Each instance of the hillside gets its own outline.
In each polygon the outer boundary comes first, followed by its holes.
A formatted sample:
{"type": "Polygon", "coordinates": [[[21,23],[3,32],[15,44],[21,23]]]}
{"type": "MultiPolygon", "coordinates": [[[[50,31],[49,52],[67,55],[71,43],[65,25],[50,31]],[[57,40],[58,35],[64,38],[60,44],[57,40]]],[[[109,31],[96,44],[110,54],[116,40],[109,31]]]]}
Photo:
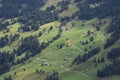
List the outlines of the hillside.
{"type": "Polygon", "coordinates": [[[119,0],[16,0],[0,0],[0,80],[120,80],[120,33],[119,35],[120,29],[120,9],[119,0]]]}

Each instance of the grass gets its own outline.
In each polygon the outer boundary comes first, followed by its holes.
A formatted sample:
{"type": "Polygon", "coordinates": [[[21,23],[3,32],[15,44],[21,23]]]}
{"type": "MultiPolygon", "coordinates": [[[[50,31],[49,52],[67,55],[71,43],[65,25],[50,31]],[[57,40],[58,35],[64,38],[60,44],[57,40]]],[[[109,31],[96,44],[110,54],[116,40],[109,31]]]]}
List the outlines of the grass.
{"type": "MultiPolygon", "coordinates": [[[[60,75],[61,80],[98,80],[98,77],[97,79],[96,74],[97,70],[104,66],[106,65],[104,64],[109,64],[110,62],[107,58],[107,54],[112,48],[119,47],[120,41],[117,41],[114,45],[104,51],[103,47],[106,40],[106,36],[107,38],[110,36],[106,35],[103,34],[105,34],[104,32],[107,27],[109,24],[110,20],[108,19],[104,20],[107,21],[109,21],[105,24],[101,25],[102,30],[95,32],[97,33],[96,37],[95,35],[87,35],[87,31],[89,30],[93,31],[97,29],[95,27],[99,22],[100,21],[96,18],[94,18],[94,19],[86,21],[76,20],[75,19],[67,23],[64,27],[70,29],[68,30],[63,30],[63,31],[60,38],[56,40],[52,43],[45,49],[40,53],[34,57],[31,58],[23,64],[16,65],[11,68],[10,72],[8,72],[0,76],[0,80],[3,80],[5,76],[6,77],[10,75],[12,76],[13,80],[44,80],[47,74],[52,72],[54,70],[58,71],[60,75]],[[79,65],[75,65],[71,67],[70,68],[71,63],[76,56],[80,54],[82,55],[85,53],[84,50],[84,49],[88,49],[88,51],[90,50],[90,46],[92,46],[92,48],[100,46],[101,50],[101,52],[88,60],[88,61],[79,65]],[[107,62],[98,64],[98,67],[95,67],[94,63],[92,61],[94,57],[105,57],[106,61],[107,62]],[[45,71],[45,74],[38,74],[36,73],[36,69],[43,70],[45,71]],[[85,41],[87,40],[90,42],[86,45],[84,45],[80,44],[80,41],[85,41]],[[46,66],[41,66],[41,63],[45,63],[43,62],[48,62],[51,64],[46,66]],[[61,45],[59,44],[64,44],[62,49],[58,49],[57,45],[61,45]],[[94,37],[94,40],[95,41],[91,42],[89,41],[90,37],[94,37]],[[66,47],[66,46],[69,42],[71,45],[72,46],[66,47]],[[26,71],[22,71],[25,67],[26,71]],[[16,72],[16,75],[14,75],[14,72],[16,72]],[[94,44],[93,42],[94,42],[96,43],[94,44]],[[73,25],[74,23],[74,27],[73,25]]],[[[24,38],[29,36],[32,35],[37,35],[45,29],[47,29],[46,30],[41,37],[38,38],[40,42],[45,42],[51,39],[58,34],[60,22],[57,21],[49,23],[43,25],[38,28],[40,29],[36,31],[24,32],[18,32],[18,28],[23,24],[17,23],[13,24],[7,27],[11,30],[7,33],[3,34],[4,30],[0,32],[0,37],[7,35],[18,33],[20,34],[20,38],[21,39],[17,40],[10,45],[6,46],[5,47],[0,49],[0,51],[9,51],[13,49],[18,47],[22,37],[24,38]],[[53,26],[53,29],[48,33],[50,26],[53,26]]],[[[59,14],[60,19],[61,18],[65,16],[70,16],[78,10],[76,3],[72,3],[67,7],[69,7],[68,10],[66,10],[59,14]]],[[[55,4],[59,2],[62,0],[47,0],[46,4],[42,7],[42,10],[44,10],[49,6],[53,5],[58,6],[55,8],[59,8],[60,7],[55,4]]],[[[113,76],[107,79],[110,80],[115,80],[114,77],[117,80],[119,80],[119,76],[113,76]]],[[[16,58],[21,58],[25,55],[24,54],[16,58]]]]}
{"type": "MultiPolygon", "coordinates": [[[[74,20],[63,26],[67,28],[71,28],[71,29],[67,31],[63,31],[60,38],[52,43],[45,49],[39,54],[36,56],[32,58],[23,65],[17,65],[12,68],[11,71],[1,76],[1,80],[6,76],[11,75],[12,75],[13,79],[14,80],[19,80],[26,79],[30,80],[37,79],[39,76],[40,78],[40,80],[42,80],[43,77],[44,79],[46,75],[42,75],[42,76],[35,73],[36,69],[38,69],[45,70],[46,74],[48,72],[53,72],[51,71],[56,70],[59,72],[62,79],[63,80],[92,80],[91,77],[88,77],[82,74],[87,74],[83,71],[87,68],[85,66],[85,69],[81,69],[81,67],[79,67],[80,72],[73,71],[78,68],[75,67],[71,68],[70,66],[72,61],[76,55],[77,56],[79,54],[84,54],[84,49],[89,47],[92,43],[87,44],[89,45],[84,45],[84,46],[79,43],[80,40],[89,40],[90,36],[87,36],[87,31],[90,30],[95,30],[95,28],[91,26],[84,26],[84,27],[80,24],[82,24],[82,21],[74,20]],[[50,65],[41,67],[41,63],[45,62],[46,61],[50,63],[50,65]],[[64,45],[62,49],[59,49],[55,46],[60,44],[62,44],[60,43],[64,43],[64,45]],[[66,45],[69,43],[73,44],[69,47],[66,47],[66,45]],[[75,24],[73,28],[72,26],[72,22],[73,23],[75,24]],[[27,71],[23,71],[24,67],[26,70],[27,71]],[[18,74],[14,75],[14,73],[15,72],[18,74]],[[31,78],[27,77],[30,76],[31,78]],[[66,59],[66,61],[63,60],[66,59]],[[82,70],[83,72],[81,72],[82,70]]],[[[27,32],[23,33],[21,32],[17,32],[19,33],[21,37],[26,37],[31,35],[35,35],[37,34],[45,28],[46,28],[46,30],[40,38],[39,36],[39,40],[42,41],[47,41],[54,37],[58,32],[58,28],[57,27],[61,24],[58,22],[53,22],[40,26],[40,29],[36,31],[32,32],[27,32]],[[53,25],[53,30],[52,30],[48,33],[47,31],[51,25],[52,27],[53,25]]],[[[102,33],[103,32],[98,31],[97,34],[97,36],[94,36],[95,40],[93,41],[97,43],[91,46],[94,46],[92,47],[99,45],[98,41],[99,42],[103,42],[104,36],[102,33]]],[[[18,42],[21,40],[16,40],[12,45],[8,46],[7,46],[2,50],[8,50],[18,46],[18,42]]],[[[14,26],[10,28],[10,32],[15,33],[16,33],[20,25],[18,25],[18,23],[11,25],[14,26]]],[[[87,22],[84,24],[89,25],[90,22],[87,22]]],[[[87,63],[84,65],[82,66],[88,65],[87,63]]],[[[93,68],[92,65],[90,69],[93,68]]],[[[94,20],[90,21],[93,22],[94,22],[94,20]]],[[[21,58],[23,56],[22,54],[21,58]]],[[[93,36],[92,34],[91,36],[93,36]]],[[[91,70],[90,72],[92,72],[91,70]]]]}
{"type": "Polygon", "coordinates": [[[61,1],[63,0],[46,0],[46,4],[40,9],[44,10],[48,7],[53,6],[51,5],[55,5],[61,1]]]}
{"type": "Polygon", "coordinates": [[[62,75],[63,77],[64,78],[60,80],[92,80],[92,79],[83,75],[81,75],[78,73],[70,71],[66,72],[65,71],[62,75]]]}
{"type": "Polygon", "coordinates": [[[74,13],[77,11],[78,11],[78,9],[76,5],[76,3],[70,3],[72,4],[68,5],[68,10],[66,10],[59,14],[59,17],[63,17],[67,16],[71,17],[73,14],[74,13]]]}
{"type": "Polygon", "coordinates": [[[10,31],[6,33],[3,34],[3,31],[0,32],[0,37],[2,37],[6,35],[11,35],[12,34],[13,35],[17,33],[18,34],[20,34],[20,36],[19,40],[17,40],[10,45],[8,45],[0,49],[2,51],[12,51],[13,49],[18,47],[20,42],[21,42],[21,38],[24,38],[32,35],[35,36],[33,35],[38,35],[40,31],[41,32],[44,28],[49,29],[50,26],[53,26],[53,29],[48,35],[47,30],[43,35],[43,36],[39,38],[40,42],[47,41],[54,37],[57,33],[58,32],[58,28],[55,27],[57,27],[61,24],[60,23],[56,21],[54,22],[53,22],[40,26],[39,30],[35,31],[25,32],[18,32],[18,28],[23,24],[17,23],[13,24],[9,26],[8,25],[8,29],[10,29],[10,31]],[[45,34],[46,37],[44,37],[45,34]],[[42,37],[42,41],[41,39],[42,37]]]}

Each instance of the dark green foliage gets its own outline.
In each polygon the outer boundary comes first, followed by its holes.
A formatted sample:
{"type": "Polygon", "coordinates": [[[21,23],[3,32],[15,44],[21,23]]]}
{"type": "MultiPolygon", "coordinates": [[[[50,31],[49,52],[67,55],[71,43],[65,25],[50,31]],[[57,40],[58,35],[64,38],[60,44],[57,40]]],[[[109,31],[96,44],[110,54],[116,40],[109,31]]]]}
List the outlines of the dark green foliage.
{"type": "Polygon", "coordinates": [[[60,80],[59,77],[59,73],[55,71],[52,71],[54,72],[50,75],[46,77],[46,80],[60,80]]]}
{"type": "Polygon", "coordinates": [[[105,61],[104,57],[101,57],[101,62],[105,62],[105,61]]]}
{"type": "Polygon", "coordinates": [[[33,24],[29,23],[31,24],[25,24],[25,25],[20,27],[19,30],[20,32],[20,30],[24,32],[31,31],[35,31],[39,29],[39,25],[38,24],[34,22],[33,24]]]}
{"type": "Polygon", "coordinates": [[[97,75],[98,77],[102,77],[114,75],[120,75],[120,60],[116,60],[116,61],[109,65],[107,65],[103,68],[100,70],[98,70],[97,75]]]}
{"type": "MultiPolygon", "coordinates": [[[[87,60],[100,52],[100,48],[98,48],[100,47],[96,48],[87,53],[85,53],[85,54],[81,56],[79,55],[76,57],[75,58],[72,63],[73,64],[78,63],[76,64],[80,64],[82,62],[86,62],[87,60]]],[[[96,60],[95,61],[96,63],[96,60]]]]}
{"type": "Polygon", "coordinates": [[[56,13],[52,13],[48,11],[44,11],[36,10],[36,11],[29,13],[27,14],[29,15],[24,15],[19,18],[18,21],[23,24],[26,24],[24,26],[20,26],[22,27],[18,30],[20,31],[20,30],[25,32],[28,31],[35,31],[39,29],[39,26],[44,24],[47,23],[54,21],[58,19],[58,17],[56,13]]]}
{"type": "Polygon", "coordinates": [[[17,55],[19,56],[20,55],[24,52],[26,51],[30,51],[32,54],[33,55],[37,54],[38,53],[42,50],[42,48],[37,38],[38,37],[29,36],[31,37],[26,37],[23,41],[19,47],[17,51],[17,55]]]}
{"type": "Polygon", "coordinates": [[[55,9],[55,6],[53,5],[51,6],[46,8],[46,11],[50,11],[55,9]]]}
{"type": "Polygon", "coordinates": [[[8,22],[2,23],[4,22],[0,21],[0,31],[6,29],[8,28],[6,27],[10,24],[8,22]]]}
{"type": "Polygon", "coordinates": [[[91,33],[91,31],[89,29],[87,32],[87,35],[90,35],[91,33]]]}
{"type": "Polygon", "coordinates": [[[74,0],[74,2],[81,2],[83,0],[74,0]]]}
{"type": "Polygon", "coordinates": [[[81,63],[82,61],[80,54],[79,56],[75,57],[75,58],[72,63],[73,64],[75,64],[76,62],[77,65],[81,63]]]}
{"type": "Polygon", "coordinates": [[[38,69],[36,69],[36,73],[39,73],[38,69]]]}
{"type": "Polygon", "coordinates": [[[108,53],[108,57],[110,60],[114,60],[120,57],[120,47],[118,48],[113,49],[108,53]]]}
{"type": "Polygon", "coordinates": [[[113,45],[114,43],[115,45],[116,40],[113,38],[109,38],[111,39],[107,39],[107,41],[104,46],[104,49],[106,49],[113,45]]]}
{"type": "Polygon", "coordinates": [[[119,6],[120,2],[119,0],[87,0],[82,4],[80,4],[78,5],[79,9],[79,11],[75,14],[78,15],[79,20],[80,19],[88,19],[86,20],[91,19],[95,17],[102,18],[107,17],[111,17],[116,16],[120,14],[120,4],[119,6]],[[100,3],[98,2],[103,3],[98,6],[94,8],[90,8],[89,5],[89,4],[94,3],[92,4],[96,3],[100,3]]]}
{"type": "Polygon", "coordinates": [[[93,61],[95,64],[97,61],[95,57],[93,61]]]}
{"type": "Polygon", "coordinates": [[[26,71],[25,67],[24,69],[23,67],[23,71],[26,71]]]}
{"type": "Polygon", "coordinates": [[[62,49],[64,45],[64,43],[60,43],[59,45],[56,45],[58,49],[62,49]]]}
{"type": "MultiPolygon", "coordinates": [[[[111,60],[113,60],[113,63],[108,65],[107,65],[100,70],[98,70],[97,75],[99,77],[104,77],[114,75],[120,75],[120,59],[119,61],[120,53],[120,48],[116,48],[112,50],[108,53],[108,58],[111,60]]],[[[104,58],[101,58],[101,62],[104,62],[104,58]]]]}
{"type": "Polygon", "coordinates": [[[46,72],[44,70],[40,70],[36,69],[36,73],[43,74],[46,72]]]}
{"type": "Polygon", "coordinates": [[[4,80],[12,80],[12,77],[10,75],[7,79],[7,77],[4,78],[4,80]]]}
{"type": "Polygon", "coordinates": [[[60,44],[59,49],[63,48],[63,44],[60,44]]]}
{"type": "Polygon", "coordinates": [[[45,2],[43,1],[45,0],[8,0],[10,1],[6,0],[2,0],[1,3],[3,5],[0,9],[1,10],[0,13],[0,15],[1,13],[0,18],[2,17],[7,18],[11,18],[19,16],[23,14],[27,14],[32,11],[39,7],[43,6],[45,2]]]}
{"type": "Polygon", "coordinates": [[[0,38],[0,48],[1,48],[8,44],[9,42],[9,40],[8,35],[3,36],[5,37],[0,38]]]}
{"type": "Polygon", "coordinates": [[[94,37],[90,37],[90,42],[94,41],[94,37]]]}
{"type": "Polygon", "coordinates": [[[10,63],[14,62],[15,56],[15,55],[16,54],[12,53],[7,52],[9,53],[5,52],[0,52],[0,75],[10,70],[10,63]]]}
{"type": "Polygon", "coordinates": [[[58,39],[58,37],[59,39],[61,35],[59,34],[57,34],[54,38],[53,36],[53,41],[58,39]]]}
{"type": "Polygon", "coordinates": [[[86,62],[87,60],[100,52],[100,48],[98,48],[100,47],[96,48],[87,53],[85,53],[82,57],[82,62],[86,62]]]}
{"type": "Polygon", "coordinates": [[[48,43],[42,42],[41,44],[41,48],[44,49],[50,44],[48,43]]]}
{"type": "Polygon", "coordinates": [[[101,61],[99,57],[97,61],[99,64],[101,61]]]}
{"type": "Polygon", "coordinates": [[[95,4],[93,3],[98,3],[103,1],[105,0],[87,0],[86,3],[95,4]]]}
{"type": "Polygon", "coordinates": [[[20,35],[18,34],[11,35],[13,34],[9,35],[11,36],[5,35],[4,37],[0,38],[0,48],[4,47],[4,46],[12,44],[13,42],[19,39],[20,35]]]}
{"type": "Polygon", "coordinates": [[[59,21],[64,22],[68,22],[70,20],[70,16],[69,18],[68,16],[63,18],[59,21]]]}
{"type": "Polygon", "coordinates": [[[76,14],[77,16],[78,14],[78,19],[83,19],[88,20],[94,18],[94,14],[90,11],[94,11],[92,10],[91,10],[89,6],[85,5],[84,6],[80,6],[79,10],[80,9],[76,14]]]}
{"type": "Polygon", "coordinates": [[[93,61],[95,63],[101,63],[105,62],[105,61],[104,57],[100,57],[102,58],[94,58],[93,61]]]}
{"type": "Polygon", "coordinates": [[[68,4],[69,6],[70,2],[69,0],[64,0],[62,1],[58,4],[61,8],[60,12],[64,12],[63,11],[68,9],[68,4]]]}
{"type": "Polygon", "coordinates": [[[49,30],[52,30],[53,28],[53,26],[50,26],[49,30]]]}
{"type": "Polygon", "coordinates": [[[16,75],[16,72],[14,72],[14,75],[16,75]]]}
{"type": "Polygon", "coordinates": [[[117,16],[113,18],[111,22],[110,26],[108,30],[109,33],[112,33],[111,37],[109,38],[104,46],[105,49],[111,46],[117,41],[120,39],[120,33],[119,35],[120,31],[120,16],[117,16]]]}
{"type": "Polygon", "coordinates": [[[43,33],[41,32],[39,32],[39,37],[41,37],[43,33]]]}
{"type": "MultiPolygon", "coordinates": [[[[37,10],[33,12],[28,14],[26,17],[26,15],[20,18],[19,21],[20,22],[25,19],[28,21],[32,20],[34,22],[38,21],[39,24],[42,25],[46,23],[51,22],[55,20],[57,20],[57,14],[55,12],[54,14],[48,11],[43,11],[37,10]]],[[[28,22],[23,22],[26,23],[28,22]]]]}

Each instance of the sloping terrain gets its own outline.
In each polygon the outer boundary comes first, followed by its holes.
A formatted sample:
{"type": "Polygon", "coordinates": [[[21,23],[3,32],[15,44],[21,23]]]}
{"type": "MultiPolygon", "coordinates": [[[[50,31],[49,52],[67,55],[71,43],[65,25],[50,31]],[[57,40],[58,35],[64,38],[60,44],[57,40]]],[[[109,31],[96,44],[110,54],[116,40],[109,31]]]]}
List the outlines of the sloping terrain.
{"type": "MultiPolygon", "coordinates": [[[[71,1],[65,0],[66,1],[58,0],[43,0],[44,2],[41,1],[42,5],[37,4],[34,8],[28,8],[31,3],[24,9],[23,14],[11,13],[17,15],[8,15],[7,14],[8,18],[2,18],[6,15],[0,15],[0,61],[0,80],[120,80],[119,72],[117,73],[107,72],[106,65],[109,69],[109,64],[113,64],[113,68],[115,63],[119,62],[120,55],[117,51],[120,47],[119,28],[120,30],[119,23],[120,19],[113,16],[115,13],[111,16],[106,16],[109,12],[102,15],[97,14],[98,9],[102,11],[104,7],[97,8],[100,4],[105,6],[104,1],[98,2],[94,0],[89,1],[87,0],[69,0],[71,1]],[[110,52],[114,49],[118,49],[114,51],[119,55],[113,55],[117,59],[111,58],[112,52],[110,52]],[[110,26],[116,26],[117,30],[110,26]],[[109,75],[105,72],[110,73],[109,75]],[[118,26],[115,25],[118,24],[118,26]],[[110,55],[110,57],[107,56],[110,55]],[[92,9],[91,7],[92,4],[92,9]],[[103,74],[105,75],[100,75],[103,74]]],[[[118,64],[115,70],[120,70],[118,64]]],[[[12,3],[15,0],[11,0],[11,5],[12,3]]],[[[16,9],[20,9],[18,6],[16,9]]],[[[14,9],[14,5],[13,7],[12,9],[14,9]]]]}

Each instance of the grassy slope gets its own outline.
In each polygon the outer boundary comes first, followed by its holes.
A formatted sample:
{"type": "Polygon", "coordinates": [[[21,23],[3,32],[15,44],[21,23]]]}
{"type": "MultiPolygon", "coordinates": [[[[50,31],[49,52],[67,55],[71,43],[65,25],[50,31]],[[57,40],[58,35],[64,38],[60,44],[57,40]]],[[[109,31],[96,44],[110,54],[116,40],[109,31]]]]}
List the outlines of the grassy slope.
{"type": "MultiPolygon", "coordinates": [[[[75,27],[68,31],[63,31],[61,37],[53,43],[52,43],[40,54],[35,57],[30,59],[31,62],[24,65],[15,66],[18,67],[12,71],[11,72],[6,74],[2,76],[0,77],[2,77],[9,74],[13,75],[13,72],[15,72],[18,74],[15,76],[13,76],[13,79],[18,80],[25,79],[23,78],[28,78],[29,75],[34,74],[35,76],[35,70],[37,69],[41,69],[47,71],[45,72],[50,72],[54,70],[55,70],[59,71],[63,79],[65,80],[69,79],[70,80],[70,77],[67,76],[71,75],[75,75],[72,77],[76,80],[79,80],[80,76],[81,78],[82,79],[91,80],[91,78],[89,77],[87,77],[80,72],[75,72],[71,70],[68,69],[70,69],[69,65],[70,67],[71,62],[74,58],[76,56],[79,54],[83,54],[84,51],[81,49],[83,49],[90,46],[91,43],[85,46],[82,46],[79,42],[81,40],[87,39],[89,38],[83,37],[87,35],[87,31],[90,30],[94,30],[95,28],[91,26],[88,27],[78,26],[78,24],[75,24],[75,27]],[[55,46],[58,45],[61,43],[66,43],[64,44],[70,43],[73,45],[69,47],[66,47],[66,45],[61,49],[59,49],[55,46]],[[49,62],[52,65],[50,66],[40,67],[40,64],[45,61],[44,60],[49,62]],[[27,71],[22,71],[23,68],[27,69],[25,70],[27,71]],[[65,60],[64,62],[64,58],[67,58],[66,62],[65,60]],[[74,54],[70,54],[73,52],[75,52],[74,54]],[[64,75],[65,73],[70,73],[65,75],[64,75]],[[65,39],[69,38],[68,39],[68,40],[65,39]],[[81,34],[83,35],[78,35],[81,34]],[[77,44],[79,43],[79,45],[77,44]],[[79,78],[78,76],[79,74],[79,78]],[[21,77],[18,77],[19,76],[21,77]]],[[[51,22],[53,23],[49,23],[40,27],[40,30],[37,31],[32,33],[33,32],[29,32],[26,34],[30,33],[28,34],[30,35],[25,35],[26,33],[21,33],[21,35],[24,35],[26,36],[38,34],[37,32],[41,31],[44,28],[49,29],[50,26],[54,26],[53,30],[49,32],[49,36],[50,34],[51,36],[48,37],[48,35],[47,31],[40,37],[40,41],[44,41],[48,39],[48,40],[53,37],[50,37],[55,35],[52,34],[57,34],[57,32],[58,28],[54,27],[59,25],[54,25],[55,23],[60,24],[57,22],[51,22]]],[[[97,32],[98,35],[93,37],[95,37],[95,42],[103,41],[102,40],[104,36],[101,32],[97,32]]],[[[71,23],[74,23],[79,22],[76,20],[71,22],[69,22],[65,27],[71,28],[71,23]]],[[[7,46],[10,47],[14,47],[14,45],[10,45],[12,46],[7,46]]],[[[79,21],[81,24],[82,22],[79,21]]],[[[86,24],[88,23],[87,21],[86,24]]],[[[40,76],[39,74],[38,77],[40,76]]],[[[31,80],[33,79],[28,79],[31,80]]],[[[11,31],[13,31],[12,29],[11,31]]],[[[95,46],[94,44],[93,46],[95,46]]]]}
{"type": "Polygon", "coordinates": [[[76,13],[74,12],[78,11],[78,9],[76,3],[70,3],[72,4],[68,5],[68,10],[66,10],[59,14],[59,18],[60,17],[70,16],[71,17],[73,13],[76,13]]]}
{"type": "MultiPolygon", "coordinates": [[[[115,47],[119,47],[120,41],[119,41],[114,45],[106,50],[103,49],[103,45],[105,42],[107,36],[108,38],[108,35],[104,35],[104,27],[108,26],[108,23],[102,25],[102,30],[97,32],[97,36],[92,35],[90,36],[87,35],[87,31],[90,30],[95,30],[95,28],[91,25],[93,24],[97,24],[99,20],[97,19],[93,19],[93,20],[82,22],[84,21],[74,20],[73,20],[66,24],[64,27],[71,29],[67,31],[63,31],[61,36],[59,39],[52,43],[44,50],[39,54],[25,62],[25,63],[23,66],[22,64],[12,67],[11,71],[7,73],[0,76],[0,80],[3,80],[4,77],[10,75],[12,75],[13,80],[24,80],[22,79],[29,80],[44,80],[44,79],[48,73],[53,72],[51,71],[56,70],[59,72],[61,80],[98,80],[95,75],[97,70],[102,67],[107,63],[107,64],[110,63],[107,59],[106,57],[109,50],[115,47]],[[90,46],[95,47],[99,45],[100,46],[102,50],[100,53],[101,54],[96,55],[96,57],[100,57],[102,56],[106,58],[106,62],[101,64],[98,64],[98,66],[96,69],[92,61],[94,57],[90,58],[89,61],[78,66],[76,66],[70,67],[70,65],[75,56],[76,56],[79,54],[84,54],[84,49],[89,49],[90,46]],[[97,44],[93,44],[93,42],[88,42],[90,43],[86,45],[82,45],[79,43],[81,39],[82,41],[86,40],[90,40],[88,39],[92,36],[93,36],[95,40],[93,41],[97,44]],[[37,74],[35,73],[36,69],[38,69],[45,70],[45,74],[37,74]],[[44,61],[48,61],[50,64],[50,65],[42,67],[41,68],[41,63],[46,62],[44,61]],[[59,49],[55,46],[60,44],[63,43],[65,44],[62,49],[59,49]],[[73,44],[69,47],[66,47],[66,44],[68,43],[73,44]],[[72,23],[76,24],[74,25],[76,26],[72,27],[72,23]],[[25,70],[27,71],[23,71],[23,68],[27,69],[25,70]],[[83,22],[86,25],[82,26],[83,22]],[[14,75],[14,72],[16,72],[16,75],[14,75]],[[63,60],[66,58],[66,61],[63,60]],[[88,70],[88,71],[85,70],[89,69],[88,70]],[[66,40],[67,39],[69,40],[66,40]]],[[[12,24],[10,28],[10,32],[5,34],[9,34],[20,33],[21,37],[26,37],[32,35],[36,35],[45,28],[47,29],[45,33],[40,37],[39,38],[40,42],[49,40],[53,37],[58,33],[58,29],[57,27],[61,24],[58,22],[52,22],[39,27],[41,28],[40,29],[36,31],[28,32],[22,33],[24,32],[17,32],[18,28],[22,25],[18,23],[12,24]],[[50,26],[54,26],[53,30],[48,33],[47,30],[48,30],[50,26]]],[[[77,11],[75,2],[74,4],[73,2],[70,6],[69,4],[69,9],[60,14],[59,17],[67,16],[71,16],[75,11],[77,11]]],[[[12,45],[8,46],[6,46],[0,50],[5,51],[14,49],[14,48],[19,46],[19,42],[21,42],[20,38],[19,40],[15,41],[12,45]]],[[[115,80],[116,76],[111,76],[113,77],[107,78],[110,80],[115,80]]],[[[55,0],[51,0],[50,5],[52,5],[55,3],[57,3],[53,1],[55,0]]],[[[3,32],[0,32],[0,37],[4,36],[3,32]]],[[[48,1],[47,4],[43,7],[43,11],[48,5],[48,1]]],[[[120,78],[118,75],[116,80],[117,80],[120,78]]],[[[57,0],[58,2],[62,0],[57,0]]],[[[107,22],[109,20],[108,18],[107,22]]],[[[20,56],[21,57],[24,55],[20,56]]]]}
{"type": "Polygon", "coordinates": [[[52,6],[53,5],[57,6],[55,5],[61,1],[63,0],[46,0],[46,4],[40,9],[44,10],[48,7],[52,6]]]}

